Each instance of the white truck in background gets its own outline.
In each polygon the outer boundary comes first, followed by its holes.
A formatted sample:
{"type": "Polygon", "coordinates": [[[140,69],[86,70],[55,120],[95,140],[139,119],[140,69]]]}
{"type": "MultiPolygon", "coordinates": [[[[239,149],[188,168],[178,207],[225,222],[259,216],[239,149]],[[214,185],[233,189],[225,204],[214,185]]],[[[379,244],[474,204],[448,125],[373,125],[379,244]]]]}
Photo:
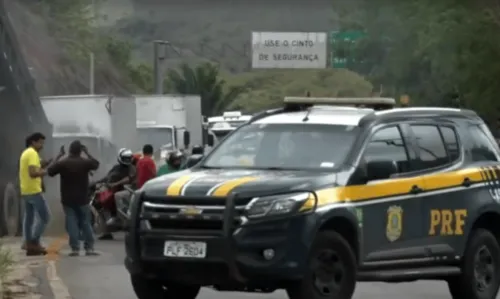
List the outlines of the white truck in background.
{"type": "Polygon", "coordinates": [[[208,118],[208,128],[215,136],[217,141],[219,141],[237,128],[250,120],[252,116],[250,115],[243,115],[241,111],[226,111],[220,116],[216,116],[208,118]]]}
{"type": "Polygon", "coordinates": [[[57,154],[61,145],[65,145],[67,150],[69,143],[76,139],[82,141],[101,162],[99,173],[107,171],[111,165],[115,163],[118,149],[123,147],[135,149],[139,146],[135,119],[136,115],[136,108],[134,98],[108,96],[110,95],[70,95],[66,96],[51,96],[41,97],[42,105],[46,115],[53,128],[54,145],[53,154],[57,154]]]}
{"type": "Polygon", "coordinates": [[[186,149],[191,145],[202,145],[204,140],[203,137],[203,118],[201,112],[201,98],[197,95],[188,95],[166,94],[164,95],[135,95],[137,111],[137,128],[139,139],[142,144],[151,144],[155,150],[159,154],[158,158],[164,159],[169,151],[182,149],[186,149]]]}

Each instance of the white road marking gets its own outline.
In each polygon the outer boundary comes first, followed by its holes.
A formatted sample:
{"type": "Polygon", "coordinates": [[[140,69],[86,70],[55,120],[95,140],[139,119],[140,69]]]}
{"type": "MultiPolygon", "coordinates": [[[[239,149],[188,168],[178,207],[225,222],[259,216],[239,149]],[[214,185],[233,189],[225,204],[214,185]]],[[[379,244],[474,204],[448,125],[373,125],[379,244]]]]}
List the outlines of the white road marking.
{"type": "Polygon", "coordinates": [[[47,273],[47,277],[54,296],[54,299],[72,299],[72,298],[67,287],[57,273],[56,262],[51,260],[52,261],[48,261],[47,273]]]}

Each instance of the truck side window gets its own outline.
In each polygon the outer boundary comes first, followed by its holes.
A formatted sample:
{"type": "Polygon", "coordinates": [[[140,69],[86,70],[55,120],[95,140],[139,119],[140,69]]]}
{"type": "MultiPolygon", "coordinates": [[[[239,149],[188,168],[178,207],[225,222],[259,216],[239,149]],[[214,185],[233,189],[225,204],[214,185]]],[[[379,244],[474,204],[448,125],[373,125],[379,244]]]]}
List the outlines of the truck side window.
{"type": "Polygon", "coordinates": [[[469,127],[469,132],[474,144],[471,152],[472,157],[473,161],[498,161],[497,153],[496,147],[492,144],[492,140],[484,130],[480,126],[474,125],[469,127]]]}
{"type": "Polygon", "coordinates": [[[398,128],[394,126],[379,130],[374,134],[365,151],[364,156],[364,162],[384,160],[391,160],[397,163],[400,173],[409,172],[410,170],[410,166],[408,156],[402,136],[398,128]]]}
{"type": "Polygon", "coordinates": [[[417,146],[419,151],[420,157],[420,163],[417,164],[417,170],[423,170],[443,166],[449,163],[449,158],[446,153],[445,145],[439,130],[437,126],[431,125],[412,125],[411,128],[417,140],[417,146]]]}
{"type": "Polygon", "coordinates": [[[456,132],[453,127],[444,126],[440,126],[440,128],[448,153],[450,162],[457,161],[460,157],[460,148],[456,132]]]}

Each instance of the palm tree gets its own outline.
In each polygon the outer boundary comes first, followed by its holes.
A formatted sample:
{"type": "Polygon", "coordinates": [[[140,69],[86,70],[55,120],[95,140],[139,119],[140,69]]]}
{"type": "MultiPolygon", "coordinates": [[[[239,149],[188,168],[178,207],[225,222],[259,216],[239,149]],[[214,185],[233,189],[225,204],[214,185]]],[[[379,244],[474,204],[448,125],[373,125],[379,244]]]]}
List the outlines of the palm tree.
{"type": "Polygon", "coordinates": [[[166,80],[167,90],[171,90],[181,94],[193,94],[200,95],[201,99],[202,113],[205,116],[211,116],[219,114],[239,95],[244,92],[246,88],[242,87],[230,87],[226,92],[226,82],[219,77],[219,67],[211,63],[204,63],[200,64],[195,67],[191,67],[187,64],[183,63],[178,70],[172,69],[167,72],[166,80]]]}

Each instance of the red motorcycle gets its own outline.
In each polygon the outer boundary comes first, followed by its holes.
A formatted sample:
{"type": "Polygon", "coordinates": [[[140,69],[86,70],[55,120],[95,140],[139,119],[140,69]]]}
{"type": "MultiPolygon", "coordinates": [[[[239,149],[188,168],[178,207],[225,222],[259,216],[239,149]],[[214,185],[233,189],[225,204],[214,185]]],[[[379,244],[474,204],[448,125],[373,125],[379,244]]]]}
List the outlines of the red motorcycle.
{"type": "MultiPolygon", "coordinates": [[[[104,183],[99,183],[91,186],[90,189],[90,206],[92,213],[92,217],[91,222],[94,229],[95,233],[122,231],[126,229],[127,215],[129,202],[116,202],[114,192],[104,183]],[[110,227],[109,222],[112,217],[110,212],[115,208],[118,212],[118,222],[110,227]]],[[[134,191],[126,185],[125,188],[132,195],[134,191]]]]}

